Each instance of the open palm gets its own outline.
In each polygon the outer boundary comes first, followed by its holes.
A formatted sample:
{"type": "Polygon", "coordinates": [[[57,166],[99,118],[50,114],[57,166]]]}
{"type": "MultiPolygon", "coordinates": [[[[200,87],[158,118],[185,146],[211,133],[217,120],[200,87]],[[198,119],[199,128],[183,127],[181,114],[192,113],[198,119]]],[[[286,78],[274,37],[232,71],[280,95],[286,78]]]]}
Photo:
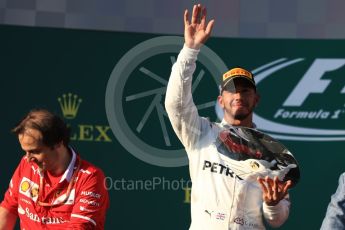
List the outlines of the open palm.
{"type": "Polygon", "coordinates": [[[206,8],[201,6],[200,4],[193,6],[193,9],[191,21],[189,21],[189,15],[188,10],[185,10],[184,17],[184,22],[185,28],[184,35],[185,39],[185,43],[187,47],[195,49],[199,49],[203,43],[205,43],[208,38],[210,35],[214,24],[214,20],[212,20],[207,23],[206,22],[206,8]]]}

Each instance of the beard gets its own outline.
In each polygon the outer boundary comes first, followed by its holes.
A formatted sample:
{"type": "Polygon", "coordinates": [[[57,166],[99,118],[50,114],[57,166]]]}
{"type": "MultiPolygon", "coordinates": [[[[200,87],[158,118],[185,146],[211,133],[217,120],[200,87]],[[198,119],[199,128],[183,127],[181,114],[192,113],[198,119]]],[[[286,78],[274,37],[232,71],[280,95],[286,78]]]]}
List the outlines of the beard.
{"type": "Polygon", "coordinates": [[[247,109],[249,110],[245,112],[241,111],[236,111],[233,117],[234,117],[234,119],[242,121],[246,119],[247,117],[253,113],[253,111],[254,107],[251,107],[247,109]]]}
{"type": "Polygon", "coordinates": [[[235,120],[240,120],[240,121],[244,120],[248,117],[250,113],[245,113],[247,114],[241,113],[243,114],[235,114],[234,117],[235,120]]]}

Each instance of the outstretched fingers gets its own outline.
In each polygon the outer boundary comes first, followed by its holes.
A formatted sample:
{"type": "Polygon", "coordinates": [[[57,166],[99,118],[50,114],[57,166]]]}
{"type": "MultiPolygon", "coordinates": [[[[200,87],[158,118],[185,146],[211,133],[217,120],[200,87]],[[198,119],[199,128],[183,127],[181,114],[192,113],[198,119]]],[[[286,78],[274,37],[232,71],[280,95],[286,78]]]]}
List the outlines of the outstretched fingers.
{"type": "Polygon", "coordinates": [[[201,12],[201,17],[200,24],[201,28],[205,30],[206,28],[206,8],[204,7],[202,7],[201,12]]]}
{"type": "Polygon", "coordinates": [[[259,177],[258,176],[257,180],[259,183],[261,187],[264,194],[267,194],[268,192],[268,190],[264,181],[265,181],[263,178],[259,177]]]}
{"type": "Polygon", "coordinates": [[[287,194],[288,190],[292,185],[292,181],[290,180],[288,180],[285,184],[284,188],[283,186],[283,191],[285,195],[287,194]]]}
{"type": "Polygon", "coordinates": [[[207,25],[206,30],[205,28],[205,33],[209,36],[210,35],[214,25],[215,20],[213,18],[207,25]]]}
{"type": "Polygon", "coordinates": [[[277,200],[279,197],[279,181],[277,176],[275,176],[272,184],[273,195],[272,199],[273,197],[273,200],[277,200]]]}
{"type": "Polygon", "coordinates": [[[198,5],[194,5],[193,8],[192,18],[191,23],[193,24],[197,24],[198,22],[198,20],[200,16],[201,5],[199,3],[198,5]]]}
{"type": "Polygon", "coordinates": [[[203,31],[204,29],[207,38],[209,37],[213,28],[214,23],[214,19],[213,19],[207,23],[207,26],[206,24],[206,20],[207,12],[206,7],[202,7],[201,11],[202,15],[201,13],[200,27],[203,31]]]}
{"type": "Polygon", "coordinates": [[[191,23],[194,24],[197,22],[197,16],[196,18],[197,12],[197,5],[194,5],[193,7],[192,14],[191,23]]]}
{"type": "Polygon", "coordinates": [[[263,199],[267,205],[275,205],[287,195],[288,191],[288,189],[292,186],[292,182],[293,181],[289,180],[285,182],[279,181],[278,177],[276,176],[272,179],[267,176],[264,178],[258,177],[257,180],[259,183],[263,192],[263,199]]]}
{"type": "Polygon", "coordinates": [[[265,181],[268,187],[268,194],[267,194],[269,199],[272,200],[276,197],[275,189],[274,188],[275,184],[273,180],[270,177],[266,176],[265,179],[265,181]]]}
{"type": "Polygon", "coordinates": [[[206,8],[200,4],[193,6],[192,14],[191,19],[188,10],[185,10],[184,14],[184,18],[185,32],[184,30],[185,43],[189,48],[198,49],[202,46],[203,42],[204,44],[211,34],[212,28],[213,28],[214,20],[211,20],[211,21],[207,23],[206,18],[206,8]]]}
{"type": "Polygon", "coordinates": [[[187,9],[186,9],[184,13],[184,22],[185,26],[189,26],[190,24],[188,17],[189,19],[189,13],[187,9]]]}

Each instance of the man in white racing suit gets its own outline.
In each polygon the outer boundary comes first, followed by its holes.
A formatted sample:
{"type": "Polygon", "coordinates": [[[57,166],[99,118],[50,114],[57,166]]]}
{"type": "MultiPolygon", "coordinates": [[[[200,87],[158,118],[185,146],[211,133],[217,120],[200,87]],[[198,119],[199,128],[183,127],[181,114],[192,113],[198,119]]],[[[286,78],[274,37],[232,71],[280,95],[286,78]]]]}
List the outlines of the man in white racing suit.
{"type": "Polygon", "coordinates": [[[237,173],[247,171],[252,172],[263,166],[258,162],[254,165],[244,161],[236,161],[218,151],[217,139],[220,132],[228,127],[243,127],[256,128],[252,120],[253,110],[259,100],[253,76],[250,72],[242,68],[234,68],[223,75],[218,103],[224,109],[224,117],[222,123],[214,123],[198,115],[198,111],[193,101],[191,92],[192,76],[196,66],[196,61],[200,48],[210,35],[214,24],[214,19],[206,23],[206,9],[200,5],[194,5],[190,22],[187,9],[184,15],[185,32],[184,33],[185,43],[178,57],[176,62],[173,66],[166,93],[165,106],[173,128],[186,150],[189,160],[189,167],[192,183],[191,206],[191,230],[210,229],[214,230],[243,229],[265,229],[263,217],[271,227],[280,227],[288,219],[290,204],[288,190],[291,186],[291,180],[284,182],[277,177],[271,178],[263,174],[247,173],[237,173]]]}

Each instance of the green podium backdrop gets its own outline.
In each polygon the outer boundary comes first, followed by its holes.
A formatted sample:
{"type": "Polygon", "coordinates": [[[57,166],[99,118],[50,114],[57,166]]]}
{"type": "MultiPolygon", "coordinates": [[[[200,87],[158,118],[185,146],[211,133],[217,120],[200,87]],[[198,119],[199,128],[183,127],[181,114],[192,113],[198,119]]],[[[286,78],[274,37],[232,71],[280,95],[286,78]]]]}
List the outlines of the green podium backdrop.
{"type": "MultiPolygon", "coordinates": [[[[170,74],[171,67],[184,43],[181,37],[146,34],[0,26],[0,74],[2,106],[0,115],[1,141],[2,150],[0,191],[2,199],[12,174],[23,153],[15,137],[9,131],[22,116],[32,108],[43,107],[60,114],[72,128],[72,145],[80,152],[81,156],[103,169],[107,177],[106,181],[101,183],[109,189],[111,205],[107,214],[106,229],[188,229],[190,221],[190,192],[191,186],[185,154],[168,121],[164,108],[165,87],[170,74]]],[[[258,128],[281,140],[298,159],[301,169],[301,181],[291,192],[292,207],[290,217],[282,229],[319,229],[331,195],[336,189],[338,177],[345,169],[345,66],[345,40],[288,40],[211,38],[201,52],[193,86],[193,93],[200,114],[214,120],[220,119],[221,115],[215,103],[218,91],[217,86],[220,74],[228,68],[239,65],[253,70],[261,97],[261,101],[255,112],[255,121],[258,128]]]]}

